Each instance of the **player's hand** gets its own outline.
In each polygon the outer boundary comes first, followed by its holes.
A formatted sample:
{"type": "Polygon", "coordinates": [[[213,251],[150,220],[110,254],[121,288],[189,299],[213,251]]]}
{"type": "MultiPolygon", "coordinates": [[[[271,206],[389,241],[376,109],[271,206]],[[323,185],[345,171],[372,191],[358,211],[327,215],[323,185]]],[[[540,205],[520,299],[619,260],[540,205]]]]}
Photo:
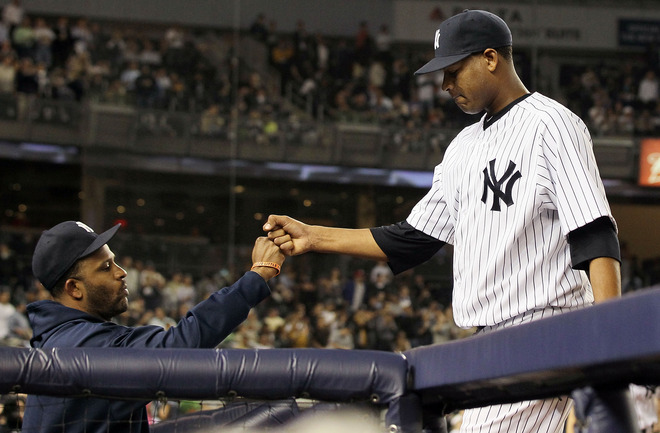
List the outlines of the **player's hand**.
{"type": "Polygon", "coordinates": [[[277,215],[270,215],[267,221],[263,226],[263,230],[268,233],[268,238],[272,240],[280,249],[285,255],[292,256],[304,253],[311,250],[310,233],[310,226],[287,216],[277,215]]]}
{"type": "MultiPolygon", "coordinates": [[[[279,247],[266,237],[263,236],[256,239],[254,247],[252,251],[252,260],[253,264],[260,262],[275,263],[281,266],[285,259],[285,255],[281,252],[279,247]]],[[[259,274],[267,281],[277,275],[279,272],[276,268],[268,266],[257,266],[252,268],[253,271],[259,274]]]]}

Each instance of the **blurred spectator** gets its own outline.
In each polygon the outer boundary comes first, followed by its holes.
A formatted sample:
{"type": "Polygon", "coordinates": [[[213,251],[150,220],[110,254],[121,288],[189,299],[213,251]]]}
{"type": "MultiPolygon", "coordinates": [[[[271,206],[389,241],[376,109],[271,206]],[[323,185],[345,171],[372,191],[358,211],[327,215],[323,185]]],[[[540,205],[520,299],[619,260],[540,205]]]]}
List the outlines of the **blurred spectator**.
{"type": "Polygon", "coordinates": [[[371,59],[372,55],[373,40],[370,33],[368,22],[365,20],[361,20],[358,29],[354,43],[354,54],[356,62],[363,66],[367,66],[371,59]]]}
{"type": "Polygon", "coordinates": [[[337,328],[332,330],[328,339],[327,348],[340,349],[351,350],[355,348],[353,335],[351,330],[343,324],[337,328]]]}
{"type": "Polygon", "coordinates": [[[125,46],[122,52],[122,66],[134,62],[140,64],[140,46],[137,39],[134,37],[129,37],[126,41],[125,46]]]}
{"type": "Polygon", "coordinates": [[[12,45],[19,59],[27,57],[33,57],[33,50],[36,38],[34,30],[32,26],[32,22],[29,16],[24,16],[21,22],[17,25],[15,27],[12,33],[11,39],[12,45]]]}
{"type": "Polygon", "coordinates": [[[370,288],[368,285],[364,269],[358,269],[353,274],[352,278],[346,282],[342,289],[342,297],[347,303],[351,311],[356,311],[362,308],[371,294],[370,288]]]}
{"type": "Polygon", "coordinates": [[[0,20],[0,43],[9,42],[10,38],[9,31],[5,23],[0,20]]]}
{"type": "Polygon", "coordinates": [[[170,75],[171,85],[165,96],[165,108],[169,110],[185,110],[190,107],[189,100],[189,90],[183,78],[178,73],[171,73],[170,75]]]}
{"type": "Polygon", "coordinates": [[[120,77],[119,77],[122,84],[129,92],[135,91],[135,83],[137,79],[142,73],[139,63],[136,61],[130,61],[124,68],[121,72],[120,77]]]}
{"type": "Polygon", "coordinates": [[[162,305],[163,298],[162,291],[164,283],[153,274],[149,273],[144,276],[141,280],[141,284],[138,294],[139,292],[140,297],[144,299],[144,303],[145,311],[155,311],[155,308],[162,305]]]}
{"type": "Polygon", "coordinates": [[[368,85],[380,89],[384,88],[387,78],[387,71],[384,64],[379,60],[378,60],[371,63],[368,70],[368,85]]]}
{"type": "Polygon", "coordinates": [[[0,345],[9,345],[8,341],[10,334],[10,320],[16,310],[15,306],[11,302],[11,293],[8,286],[0,286],[0,345]]]}
{"type": "Polygon", "coordinates": [[[372,268],[369,275],[369,279],[372,284],[376,284],[377,281],[383,281],[389,284],[392,280],[394,276],[393,272],[389,267],[386,262],[378,261],[372,268]]]}
{"type": "Polygon", "coordinates": [[[142,45],[142,49],[139,53],[138,60],[141,64],[145,64],[154,67],[159,67],[162,63],[162,57],[160,53],[156,48],[153,42],[149,38],[145,38],[142,45]]]}
{"type": "Polygon", "coordinates": [[[0,401],[0,406],[2,410],[0,413],[0,433],[20,433],[21,431],[26,401],[24,395],[20,394],[6,394],[8,395],[3,395],[0,401]]]}
{"type": "Polygon", "coordinates": [[[398,352],[403,352],[412,349],[412,346],[409,339],[404,331],[398,331],[396,337],[393,347],[393,351],[398,352]]]}
{"type": "Polygon", "coordinates": [[[352,324],[354,336],[354,344],[356,349],[370,349],[375,347],[376,336],[375,333],[375,316],[378,314],[374,311],[370,310],[365,307],[354,312],[352,319],[352,324]]]}
{"type": "Polygon", "coordinates": [[[172,81],[168,72],[166,68],[160,67],[154,72],[154,76],[156,84],[158,90],[157,99],[157,107],[162,109],[167,106],[166,102],[168,93],[169,93],[172,86],[172,81]]]}
{"type": "Polygon", "coordinates": [[[279,332],[280,328],[284,326],[286,322],[282,316],[277,308],[271,308],[267,310],[267,315],[263,318],[263,322],[269,331],[275,333],[279,332]]]}
{"type": "Polygon", "coordinates": [[[67,61],[65,71],[67,84],[73,92],[76,101],[81,101],[85,95],[87,88],[87,80],[89,71],[91,67],[91,63],[90,54],[84,50],[79,52],[74,52],[67,61]]]}
{"type": "Polygon", "coordinates": [[[101,58],[106,58],[110,61],[111,69],[113,74],[118,74],[121,66],[125,60],[124,55],[126,48],[126,43],[122,31],[118,29],[114,29],[111,33],[110,37],[100,51],[103,53],[101,58]]]}
{"type": "Polygon", "coordinates": [[[165,31],[163,39],[167,46],[167,50],[183,50],[185,43],[185,32],[181,25],[174,24],[165,31]]]}
{"type": "Polygon", "coordinates": [[[654,70],[648,70],[640,82],[638,88],[638,99],[644,108],[654,108],[658,100],[660,84],[654,70]]]}
{"type": "Polygon", "coordinates": [[[158,95],[158,90],[157,83],[149,65],[143,64],[140,69],[140,74],[135,79],[133,84],[136,100],[137,107],[149,109],[154,108],[158,95]]]}
{"type": "Polygon", "coordinates": [[[69,26],[69,21],[68,17],[63,16],[58,18],[54,27],[53,26],[53,31],[55,34],[55,38],[51,44],[52,52],[52,66],[64,68],[70,55],[73,51],[73,47],[74,41],[71,35],[71,30],[69,26]]]}
{"type": "Polygon", "coordinates": [[[375,58],[381,62],[382,62],[386,69],[389,70],[392,62],[391,45],[393,41],[387,24],[381,24],[377,33],[374,39],[375,46],[376,52],[375,58]]]}
{"type": "Polygon", "coordinates": [[[9,333],[8,336],[7,341],[9,345],[17,347],[30,347],[30,340],[32,336],[32,329],[27,318],[26,311],[26,301],[20,301],[15,303],[15,312],[9,317],[8,322],[9,333]]]}
{"type": "Polygon", "coordinates": [[[71,26],[71,36],[73,40],[73,50],[77,53],[89,52],[96,47],[95,46],[94,35],[90,26],[88,19],[84,18],[80,18],[76,20],[75,24],[71,26]]]}
{"type": "Polygon", "coordinates": [[[251,25],[249,30],[251,35],[255,37],[258,41],[266,42],[268,38],[269,32],[266,23],[266,18],[264,13],[259,13],[251,25]]]}
{"type": "Polygon", "coordinates": [[[104,102],[116,105],[127,105],[130,101],[130,99],[127,91],[121,80],[115,79],[110,81],[106,90],[103,94],[103,100],[104,102]]]}
{"type": "Polygon", "coordinates": [[[311,332],[309,320],[306,314],[306,310],[302,304],[297,304],[293,312],[286,317],[286,323],[282,326],[280,334],[281,336],[281,345],[284,347],[301,348],[310,347],[311,339],[311,332]]]}
{"type": "Polygon", "coordinates": [[[18,268],[18,261],[14,252],[6,242],[0,242],[0,287],[5,286],[10,286],[16,283],[17,277],[16,279],[15,273],[18,268]]]}
{"type": "Polygon", "coordinates": [[[25,11],[22,5],[21,0],[12,0],[2,8],[2,22],[6,27],[10,38],[15,27],[19,25],[23,20],[25,13],[25,11]]]}
{"type": "Polygon", "coordinates": [[[163,44],[163,64],[175,72],[179,74],[185,73],[189,66],[187,62],[188,59],[185,52],[186,40],[186,33],[184,29],[181,25],[175,24],[166,29],[162,42],[163,44]]]}
{"type": "Polygon", "coordinates": [[[55,38],[55,33],[47,24],[45,18],[36,18],[34,30],[34,50],[33,54],[35,62],[43,64],[49,67],[51,66],[53,57],[52,52],[52,45],[55,38]]]}
{"type": "Polygon", "coordinates": [[[65,71],[60,68],[57,68],[51,73],[50,78],[50,96],[54,99],[65,101],[72,101],[76,99],[76,96],[73,90],[69,87],[67,79],[65,75],[65,71]]]}
{"type": "Polygon", "coordinates": [[[159,306],[154,309],[154,313],[152,318],[147,322],[150,325],[155,325],[163,327],[164,329],[168,329],[173,326],[176,326],[176,321],[172,318],[167,315],[165,309],[159,306]]]}
{"type": "Polygon", "coordinates": [[[292,70],[294,58],[294,49],[293,44],[289,38],[283,38],[278,41],[276,45],[272,48],[271,55],[272,64],[276,68],[280,75],[280,86],[282,94],[286,92],[288,85],[293,80],[293,74],[292,70]]]}
{"type": "Polygon", "coordinates": [[[396,337],[398,332],[398,328],[393,314],[390,310],[386,309],[376,316],[375,321],[375,332],[376,340],[374,349],[388,351],[393,351],[396,337]]]}
{"type": "Polygon", "coordinates": [[[178,293],[183,283],[183,272],[177,271],[172,273],[166,282],[161,293],[162,293],[162,300],[161,304],[166,311],[171,313],[178,312],[178,293]]]}
{"type": "Polygon", "coordinates": [[[203,111],[200,117],[200,132],[203,136],[214,137],[222,137],[226,136],[225,123],[225,119],[220,113],[220,106],[217,104],[212,104],[203,111]]]}
{"type": "Polygon", "coordinates": [[[323,35],[318,32],[315,37],[314,51],[314,57],[316,61],[315,66],[316,72],[317,70],[319,74],[323,74],[327,72],[330,66],[330,48],[327,43],[323,35]]]}
{"type": "Polygon", "coordinates": [[[186,311],[193,307],[197,302],[196,293],[193,278],[191,274],[186,273],[183,276],[180,284],[177,289],[176,296],[177,303],[180,308],[184,308],[186,311]]]}
{"type": "Polygon", "coordinates": [[[298,73],[301,73],[310,62],[312,57],[312,42],[306,27],[306,23],[300,19],[296,21],[296,26],[293,33],[293,46],[294,50],[293,63],[293,70],[298,73]]]}
{"type": "Polygon", "coordinates": [[[17,101],[18,105],[18,118],[22,120],[26,118],[31,100],[37,96],[39,91],[39,83],[37,73],[37,69],[32,59],[28,57],[26,57],[19,60],[19,67],[16,76],[16,91],[19,97],[17,101]]]}

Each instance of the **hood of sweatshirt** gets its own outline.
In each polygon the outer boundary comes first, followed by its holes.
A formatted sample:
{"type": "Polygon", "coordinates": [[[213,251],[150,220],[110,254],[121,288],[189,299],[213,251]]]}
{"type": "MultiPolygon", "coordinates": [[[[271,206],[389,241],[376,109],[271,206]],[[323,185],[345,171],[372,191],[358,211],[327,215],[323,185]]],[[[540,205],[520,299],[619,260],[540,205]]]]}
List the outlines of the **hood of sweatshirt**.
{"type": "MultiPolygon", "coordinates": [[[[103,323],[103,320],[76,309],[67,307],[57,302],[49,300],[45,300],[32,303],[27,306],[27,315],[33,330],[33,336],[31,340],[32,347],[38,348],[43,347],[45,341],[55,333],[62,329],[62,327],[81,322],[103,323]]],[[[66,345],[77,346],[80,342],[75,333],[72,333],[66,345]]],[[[60,340],[60,345],[64,345],[60,340]]]]}

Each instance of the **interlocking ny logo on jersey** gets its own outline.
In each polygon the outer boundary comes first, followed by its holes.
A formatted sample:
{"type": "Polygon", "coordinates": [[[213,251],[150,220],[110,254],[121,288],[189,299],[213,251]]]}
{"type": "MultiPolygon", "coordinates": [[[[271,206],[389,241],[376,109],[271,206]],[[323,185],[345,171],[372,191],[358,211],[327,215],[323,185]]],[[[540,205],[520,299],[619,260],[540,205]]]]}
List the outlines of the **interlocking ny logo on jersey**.
{"type": "Polygon", "coordinates": [[[501,211],[500,200],[504,202],[508,206],[513,205],[512,190],[515,182],[522,177],[520,171],[515,171],[516,165],[513,161],[509,161],[509,164],[504,174],[498,179],[495,173],[495,167],[496,159],[489,161],[489,166],[483,169],[484,179],[484,187],[481,201],[486,204],[489,190],[493,192],[493,203],[490,211],[501,211]],[[503,192],[502,186],[506,181],[506,184],[503,192]]]}

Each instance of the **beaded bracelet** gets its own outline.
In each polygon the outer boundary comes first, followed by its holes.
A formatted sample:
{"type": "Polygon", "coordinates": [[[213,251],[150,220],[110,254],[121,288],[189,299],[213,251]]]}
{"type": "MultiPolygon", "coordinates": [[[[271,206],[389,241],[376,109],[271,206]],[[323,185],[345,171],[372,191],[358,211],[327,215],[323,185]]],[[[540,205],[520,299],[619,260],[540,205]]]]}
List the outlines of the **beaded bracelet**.
{"type": "Polygon", "coordinates": [[[255,267],[269,267],[273,268],[277,270],[277,273],[274,275],[276,276],[280,274],[281,267],[278,263],[272,262],[255,262],[252,266],[251,270],[254,270],[255,267]]]}

